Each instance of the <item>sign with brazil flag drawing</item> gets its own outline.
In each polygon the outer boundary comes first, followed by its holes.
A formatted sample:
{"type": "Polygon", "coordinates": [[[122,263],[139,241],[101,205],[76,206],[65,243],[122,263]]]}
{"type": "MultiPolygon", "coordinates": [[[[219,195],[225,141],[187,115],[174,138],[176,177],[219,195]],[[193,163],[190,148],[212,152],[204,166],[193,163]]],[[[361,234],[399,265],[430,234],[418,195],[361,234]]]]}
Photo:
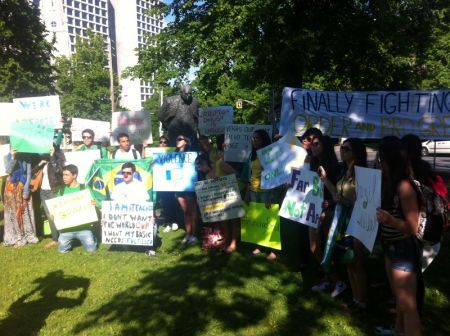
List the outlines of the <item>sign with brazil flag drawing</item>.
{"type": "Polygon", "coordinates": [[[304,169],[292,169],[291,182],[290,181],[291,186],[288,190],[282,204],[279,214],[281,216],[311,227],[317,228],[321,211],[322,211],[323,193],[324,186],[317,173],[304,169]]]}

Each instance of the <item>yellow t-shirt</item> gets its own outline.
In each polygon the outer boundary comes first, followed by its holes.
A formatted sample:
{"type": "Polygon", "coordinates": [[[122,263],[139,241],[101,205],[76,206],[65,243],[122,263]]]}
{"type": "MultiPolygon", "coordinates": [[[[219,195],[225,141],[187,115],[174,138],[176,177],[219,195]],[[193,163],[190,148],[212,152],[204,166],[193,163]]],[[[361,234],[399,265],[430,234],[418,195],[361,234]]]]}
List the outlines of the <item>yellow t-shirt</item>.
{"type": "Polygon", "coordinates": [[[251,167],[250,186],[250,190],[254,192],[258,192],[262,191],[261,187],[261,183],[262,167],[260,163],[259,158],[257,158],[253,161],[251,161],[251,167]]]}

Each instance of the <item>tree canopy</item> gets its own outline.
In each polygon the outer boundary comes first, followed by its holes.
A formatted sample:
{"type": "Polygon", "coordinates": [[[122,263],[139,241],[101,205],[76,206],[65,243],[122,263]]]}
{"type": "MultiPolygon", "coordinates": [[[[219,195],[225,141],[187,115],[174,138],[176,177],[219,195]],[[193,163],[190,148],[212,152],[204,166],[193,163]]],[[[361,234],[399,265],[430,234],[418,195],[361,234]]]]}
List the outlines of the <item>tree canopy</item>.
{"type": "MultiPolygon", "coordinates": [[[[257,0],[213,1],[173,0],[169,5],[160,4],[152,11],[152,15],[171,14],[174,18],[160,34],[150,37],[146,46],[138,50],[139,63],[129,71],[130,75],[149,80],[155,75],[154,85],[162,87],[174,80],[178,82],[184,80],[192,67],[198,69],[195,84],[199,100],[205,104],[234,102],[238,97],[256,101],[257,105],[240,119],[251,121],[260,121],[264,106],[268,106],[269,88],[274,88],[278,96],[284,86],[339,90],[418,89],[427,75],[428,52],[437,42],[445,45],[445,41],[433,39],[440,21],[437,12],[445,8],[446,1],[413,0],[401,1],[388,0],[374,1],[360,1],[348,0],[332,2],[325,0],[281,1],[257,0]]],[[[440,29],[449,29],[441,24],[440,29]]]]}
{"type": "Polygon", "coordinates": [[[44,24],[39,20],[39,9],[27,0],[2,0],[0,3],[0,100],[5,101],[10,101],[16,97],[24,97],[45,95],[54,93],[54,86],[53,70],[50,63],[53,46],[45,38],[46,33],[44,24]]]}

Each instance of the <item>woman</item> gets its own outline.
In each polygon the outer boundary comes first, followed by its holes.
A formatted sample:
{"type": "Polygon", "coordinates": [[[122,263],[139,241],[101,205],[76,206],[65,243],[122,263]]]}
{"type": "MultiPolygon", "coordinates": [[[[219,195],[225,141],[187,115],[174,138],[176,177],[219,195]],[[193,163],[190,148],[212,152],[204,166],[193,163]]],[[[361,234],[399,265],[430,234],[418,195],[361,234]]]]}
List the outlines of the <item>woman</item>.
{"type": "MultiPolygon", "coordinates": [[[[195,192],[177,192],[176,196],[183,212],[184,221],[185,229],[186,234],[181,243],[183,244],[192,245],[196,244],[198,241],[197,237],[195,236],[198,217],[197,212],[197,204],[196,199],[195,192]]],[[[182,134],[180,134],[176,139],[176,152],[186,152],[190,150],[191,144],[190,139],[182,134]]]]}
{"type": "MultiPolygon", "coordinates": [[[[271,144],[271,140],[269,134],[264,130],[260,129],[255,131],[252,136],[252,152],[251,152],[249,165],[250,171],[250,178],[246,188],[245,199],[246,203],[250,202],[263,203],[270,209],[272,202],[272,191],[263,189],[261,187],[262,166],[257,156],[257,150],[261,149],[271,144]]],[[[268,260],[275,260],[277,257],[273,250],[270,251],[266,258],[268,260]]],[[[255,248],[251,255],[255,256],[261,253],[260,248],[255,248]]]]}
{"type": "Polygon", "coordinates": [[[4,245],[9,246],[20,247],[28,243],[37,243],[36,231],[34,217],[30,188],[30,184],[32,168],[31,163],[24,161],[25,157],[19,158],[15,150],[12,150],[8,158],[6,170],[9,176],[7,177],[4,194],[4,245]]]}
{"type": "MultiPolygon", "coordinates": [[[[326,176],[326,173],[321,176],[327,189],[332,193],[334,201],[342,206],[343,211],[349,220],[356,198],[356,189],[355,166],[367,167],[367,152],[364,144],[362,140],[357,138],[349,138],[343,142],[340,148],[340,155],[345,167],[344,173],[335,186],[331,182],[326,176]]],[[[364,248],[361,242],[357,239],[353,237],[344,237],[344,241],[353,249],[353,259],[346,264],[347,268],[348,278],[352,289],[353,301],[346,307],[352,311],[362,311],[366,309],[367,293],[367,276],[364,267],[364,248]]],[[[347,228],[346,226],[341,228],[341,235],[344,235],[347,228]]]]}
{"type": "Polygon", "coordinates": [[[421,271],[419,257],[422,253],[420,244],[415,237],[418,229],[419,208],[417,194],[410,178],[408,161],[401,150],[401,141],[397,138],[392,136],[383,138],[379,146],[379,162],[383,173],[382,190],[382,206],[377,212],[377,219],[380,224],[381,236],[385,253],[385,266],[396,301],[396,316],[395,333],[403,333],[408,336],[421,334],[421,322],[417,307],[417,273],[421,271]]]}

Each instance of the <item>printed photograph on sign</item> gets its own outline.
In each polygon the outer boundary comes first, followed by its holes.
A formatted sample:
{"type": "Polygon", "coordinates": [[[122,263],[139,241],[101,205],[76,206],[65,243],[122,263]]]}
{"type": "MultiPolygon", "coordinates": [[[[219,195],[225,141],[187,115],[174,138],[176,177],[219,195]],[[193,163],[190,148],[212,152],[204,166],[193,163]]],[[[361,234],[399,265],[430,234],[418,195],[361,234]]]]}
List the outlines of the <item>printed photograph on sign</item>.
{"type": "Polygon", "coordinates": [[[150,114],[148,111],[125,111],[121,112],[113,112],[112,115],[111,130],[112,128],[111,139],[111,145],[118,145],[117,136],[121,133],[125,133],[129,135],[130,141],[133,144],[142,144],[145,140],[149,144],[153,143],[151,123],[150,114]]]}

